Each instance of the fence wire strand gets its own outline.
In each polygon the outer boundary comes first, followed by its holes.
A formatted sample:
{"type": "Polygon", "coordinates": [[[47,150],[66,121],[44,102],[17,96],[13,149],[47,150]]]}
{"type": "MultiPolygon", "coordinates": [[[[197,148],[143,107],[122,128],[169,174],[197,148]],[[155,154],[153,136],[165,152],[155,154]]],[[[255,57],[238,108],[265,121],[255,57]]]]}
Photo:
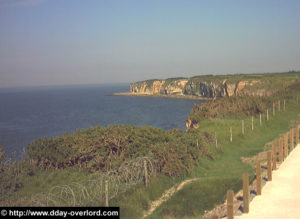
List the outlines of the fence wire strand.
{"type": "Polygon", "coordinates": [[[104,203],[105,199],[105,184],[108,183],[108,196],[109,200],[114,198],[118,195],[125,192],[134,185],[143,182],[146,176],[148,179],[156,174],[157,168],[158,166],[156,161],[150,157],[139,157],[125,163],[118,168],[110,170],[106,173],[98,174],[93,175],[92,179],[86,180],[79,182],[74,182],[67,185],[57,186],[52,187],[47,193],[40,193],[32,196],[32,204],[36,206],[80,206],[93,205],[93,203],[104,203]],[[145,161],[147,172],[145,169],[145,161]]]}

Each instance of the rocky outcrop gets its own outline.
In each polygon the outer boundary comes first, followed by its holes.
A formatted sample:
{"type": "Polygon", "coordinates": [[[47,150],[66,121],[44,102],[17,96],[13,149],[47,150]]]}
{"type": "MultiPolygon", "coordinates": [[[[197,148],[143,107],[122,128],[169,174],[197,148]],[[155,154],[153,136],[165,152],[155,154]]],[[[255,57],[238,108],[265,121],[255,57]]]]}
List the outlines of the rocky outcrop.
{"type": "Polygon", "coordinates": [[[189,79],[180,79],[176,80],[151,80],[139,82],[134,83],[130,84],[130,92],[132,93],[146,95],[184,95],[184,89],[188,80],[189,79]]]}
{"type": "Polygon", "coordinates": [[[227,84],[225,81],[224,83],[226,94],[226,96],[232,96],[236,94],[236,85],[234,84],[227,84]]]}
{"type": "Polygon", "coordinates": [[[156,94],[160,94],[161,91],[163,86],[165,83],[165,81],[161,80],[154,80],[150,81],[147,81],[139,82],[131,84],[130,85],[130,92],[133,93],[146,94],[151,95],[156,94]]]}
{"type": "Polygon", "coordinates": [[[186,122],[186,129],[188,130],[192,128],[198,129],[199,127],[199,123],[196,122],[189,119],[187,119],[186,122]]]}
{"type": "Polygon", "coordinates": [[[187,85],[185,88],[184,94],[189,95],[193,95],[203,97],[211,98],[218,97],[222,97],[226,95],[226,90],[224,85],[212,82],[201,81],[199,82],[193,81],[191,80],[187,85]]]}
{"type": "Polygon", "coordinates": [[[261,81],[257,80],[244,80],[232,82],[228,82],[228,80],[223,78],[221,79],[214,79],[212,75],[210,78],[201,78],[201,76],[196,78],[184,79],[180,78],[180,79],[153,80],[142,81],[130,84],[130,92],[134,94],[149,95],[185,95],[201,97],[210,98],[239,95],[257,95],[262,96],[271,94],[262,89],[257,89],[253,90],[248,88],[261,84],[261,81]]]}
{"type": "Polygon", "coordinates": [[[154,81],[152,85],[152,93],[155,94],[159,94],[163,88],[163,87],[165,83],[165,81],[154,81]]]}
{"type": "Polygon", "coordinates": [[[184,89],[188,81],[187,79],[182,79],[180,80],[175,80],[170,83],[166,86],[165,87],[163,92],[165,93],[163,94],[172,95],[184,95],[184,89]]]}

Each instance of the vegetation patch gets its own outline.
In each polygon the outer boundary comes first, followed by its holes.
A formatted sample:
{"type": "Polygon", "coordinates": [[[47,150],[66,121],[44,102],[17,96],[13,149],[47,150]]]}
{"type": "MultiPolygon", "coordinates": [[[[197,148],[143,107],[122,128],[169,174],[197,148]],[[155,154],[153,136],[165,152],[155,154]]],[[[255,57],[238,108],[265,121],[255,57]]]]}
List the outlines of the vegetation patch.
{"type": "Polygon", "coordinates": [[[193,167],[201,157],[207,156],[212,157],[214,152],[210,150],[209,144],[214,141],[213,137],[208,133],[202,136],[194,136],[193,131],[187,132],[175,129],[167,131],[151,127],[138,127],[126,125],[114,125],[107,128],[100,127],[96,127],[85,130],[80,130],[73,134],[67,134],[54,138],[42,138],[35,141],[28,146],[28,155],[30,160],[37,166],[44,168],[63,169],[67,167],[77,167],[80,169],[84,168],[91,172],[97,172],[95,171],[105,172],[118,167],[123,163],[136,158],[145,156],[154,158],[157,162],[157,171],[168,176],[177,176],[189,173],[193,167]]]}
{"type": "Polygon", "coordinates": [[[231,97],[226,97],[215,100],[210,100],[200,106],[195,104],[191,111],[190,115],[186,118],[195,123],[199,123],[201,120],[209,118],[223,118],[226,116],[231,116],[239,117],[243,116],[256,115],[260,113],[266,112],[266,110],[271,108],[275,98],[268,97],[250,96],[235,96],[231,97]]]}

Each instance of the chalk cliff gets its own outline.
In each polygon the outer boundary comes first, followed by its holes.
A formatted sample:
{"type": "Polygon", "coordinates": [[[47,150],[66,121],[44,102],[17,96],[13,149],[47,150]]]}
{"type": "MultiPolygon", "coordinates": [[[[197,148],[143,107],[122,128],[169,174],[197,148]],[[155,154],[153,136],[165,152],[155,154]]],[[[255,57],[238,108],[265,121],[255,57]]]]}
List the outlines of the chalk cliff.
{"type": "Polygon", "coordinates": [[[251,95],[270,95],[262,89],[258,89],[254,90],[246,88],[261,84],[261,80],[253,80],[253,79],[237,81],[229,81],[223,77],[222,78],[215,76],[206,76],[200,77],[188,78],[177,78],[162,80],[150,80],[138,82],[130,84],[130,92],[134,94],[149,95],[179,95],[183,96],[185,95],[203,97],[208,98],[212,98],[228,96],[240,95],[244,94],[251,95]]]}
{"type": "MultiPolygon", "coordinates": [[[[189,115],[186,121],[186,129],[199,128],[199,118],[204,115],[212,116],[220,111],[222,111],[226,104],[231,107],[228,108],[230,112],[241,110],[247,111],[248,101],[264,100],[268,100],[268,96],[287,94],[287,92],[295,92],[295,90],[299,90],[300,76],[300,72],[290,71],[291,72],[278,73],[256,74],[245,74],[223,75],[205,75],[188,78],[171,78],[163,80],[148,80],[130,84],[130,91],[129,95],[153,95],[158,96],[181,97],[196,99],[201,98],[207,98],[212,99],[221,98],[216,101],[209,101],[210,104],[208,108],[202,109],[197,103],[192,110],[194,112],[189,115]],[[236,107],[235,101],[227,103],[221,101],[228,101],[229,99],[233,100],[237,99],[238,103],[247,107],[243,110],[240,106],[236,107]],[[259,96],[262,98],[252,98],[248,96],[259,96]],[[226,100],[220,97],[233,97],[226,100]],[[244,99],[247,103],[243,103],[244,99]],[[218,105],[214,105],[217,101],[218,105]],[[239,98],[242,96],[246,98],[239,98]]],[[[260,101],[259,104],[253,103],[257,107],[261,107],[262,105],[260,101]]]]}

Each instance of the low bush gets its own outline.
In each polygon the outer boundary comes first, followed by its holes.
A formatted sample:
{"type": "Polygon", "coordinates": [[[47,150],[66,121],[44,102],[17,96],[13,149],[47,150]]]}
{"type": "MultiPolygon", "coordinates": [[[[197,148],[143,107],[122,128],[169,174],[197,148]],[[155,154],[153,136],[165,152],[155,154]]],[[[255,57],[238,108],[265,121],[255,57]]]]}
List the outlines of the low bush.
{"type": "Polygon", "coordinates": [[[95,127],[85,130],[80,130],[73,134],[67,134],[54,138],[42,138],[35,141],[28,146],[28,156],[38,167],[47,168],[62,169],[67,167],[74,166],[87,169],[91,172],[99,171],[105,172],[118,167],[123,163],[138,157],[143,157],[148,156],[153,158],[157,161],[158,171],[168,176],[177,176],[188,173],[200,158],[204,156],[212,157],[212,150],[208,147],[214,139],[208,132],[206,135],[195,135],[192,131],[188,132],[174,129],[167,131],[151,127],[138,127],[127,125],[114,125],[106,128],[100,127],[95,127]]]}

